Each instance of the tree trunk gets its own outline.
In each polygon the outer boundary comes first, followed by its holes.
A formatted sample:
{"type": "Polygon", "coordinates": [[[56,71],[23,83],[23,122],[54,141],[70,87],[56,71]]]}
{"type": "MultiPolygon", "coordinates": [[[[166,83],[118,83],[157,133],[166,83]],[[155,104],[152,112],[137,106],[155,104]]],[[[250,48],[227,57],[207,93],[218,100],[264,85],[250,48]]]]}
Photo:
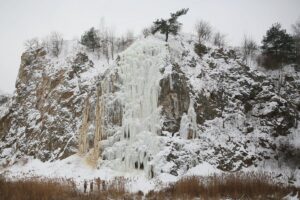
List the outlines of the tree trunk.
{"type": "Polygon", "coordinates": [[[112,39],[111,44],[111,52],[112,60],[114,60],[114,41],[112,39]]]}
{"type": "Polygon", "coordinates": [[[166,38],[165,40],[167,43],[168,39],[169,32],[166,32],[166,38]]]}

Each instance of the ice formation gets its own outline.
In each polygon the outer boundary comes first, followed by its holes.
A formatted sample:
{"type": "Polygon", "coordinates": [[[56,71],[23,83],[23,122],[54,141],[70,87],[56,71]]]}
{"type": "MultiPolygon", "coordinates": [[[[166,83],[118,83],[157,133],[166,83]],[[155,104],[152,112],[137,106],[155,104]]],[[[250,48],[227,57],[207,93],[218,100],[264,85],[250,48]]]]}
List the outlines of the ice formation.
{"type": "Polygon", "coordinates": [[[89,105],[87,103],[83,118],[83,122],[80,131],[79,151],[83,154],[89,152],[89,158],[93,160],[100,157],[101,151],[104,151],[105,160],[114,160],[119,163],[115,165],[118,169],[127,171],[134,169],[145,170],[149,177],[154,177],[153,167],[151,163],[152,156],[159,151],[159,141],[156,135],[160,135],[161,128],[160,119],[160,110],[158,106],[158,97],[160,90],[159,82],[162,76],[160,70],[165,64],[165,58],[167,54],[166,48],[163,41],[149,38],[148,42],[137,42],[120,55],[120,60],[114,71],[107,77],[101,81],[96,104],[95,115],[95,124],[93,148],[89,151],[87,146],[88,142],[87,134],[89,105]],[[108,133],[109,129],[106,122],[108,116],[113,116],[107,112],[115,112],[116,109],[122,109],[122,122],[119,130],[114,130],[113,134],[108,133]],[[120,84],[120,91],[116,92],[113,90],[115,84],[120,84]],[[119,76],[119,80],[112,82],[112,74],[119,76]],[[101,146],[102,142],[107,147],[103,150],[101,146]],[[113,101],[115,104],[109,106],[113,101]]]}
{"type": "Polygon", "coordinates": [[[82,124],[79,131],[79,153],[83,155],[83,154],[87,153],[88,147],[88,143],[87,136],[89,124],[88,119],[90,106],[89,101],[89,99],[87,99],[85,103],[85,109],[84,107],[83,115],[82,124]]]}
{"type": "Polygon", "coordinates": [[[188,113],[183,115],[180,124],[180,128],[179,132],[181,137],[187,139],[194,139],[196,136],[197,130],[196,113],[193,106],[194,102],[195,101],[191,100],[190,103],[188,111],[188,113]]]}
{"type": "Polygon", "coordinates": [[[126,148],[121,150],[120,154],[125,163],[125,169],[130,169],[134,168],[139,169],[144,169],[150,177],[154,175],[153,174],[151,163],[152,155],[159,151],[158,147],[159,145],[156,135],[160,133],[160,111],[158,107],[158,97],[160,89],[159,85],[159,81],[161,78],[160,68],[164,66],[164,58],[166,55],[166,49],[162,41],[152,40],[142,44],[137,43],[125,52],[122,56],[120,64],[120,73],[123,85],[122,89],[123,93],[123,98],[124,112],[122,126],[122,140],[126,141],[126,148]]]}

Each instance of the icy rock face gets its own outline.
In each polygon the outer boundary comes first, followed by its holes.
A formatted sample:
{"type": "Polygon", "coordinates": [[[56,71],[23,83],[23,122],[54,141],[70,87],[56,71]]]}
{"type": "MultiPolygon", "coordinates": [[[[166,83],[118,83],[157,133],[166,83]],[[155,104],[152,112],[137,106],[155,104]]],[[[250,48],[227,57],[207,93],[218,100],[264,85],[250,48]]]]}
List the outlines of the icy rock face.
{"type": "Polygon", "coordinates": [[[161,173],[167,173],[177,176],[183,175],[186,171],[200,163],[206,161],[224,171],[236,171],[251,166],[261,167],[263,163],[270,162],[293,168],[300,166],[297,156],[300,151],[293,138],[297,138],[300,106],[299,81],[299,73],[283,72],[279,76],[261,72],[245,66],[233,50],[221,49],[207,43],[208,52],[199,56],[194,51],[195,40],[190,37],[179,36],[166,43],[162,39],[151,36],[137,41],[126,50],[118,55],[116,60],[108,65],[83,48],[78,48],[62,55],[58,58],[51,57],[42,49],[24,53],[16,86],[16,92],[9,105],[9,111],[0,117],[0,152],[1,164],[13,163],[25,154],[45,161],[66,157],[77,152],[97,168],[107,167],[120,172],[143,172],[150,178],[161,173]]]}
{"type": "Polygon", "coordinates": [[[83,106],[83,111],[81,124],[79,130],[79,139],[78,150],[81,155],[86,157],[90,164],[95,167],[99,161],[100,165],[102,162],[102,158],[106,160],[106,155],[102,154],[102,153],[107,146],[107,144],[111,145],[118,141],[119,141],[120,135],[118,134],[122,125],[123,115],[123,106],[120,97],[120,77],[117,70],[113,69],[106,72],[97,82],[97,87],[95,91],[88,95],[83,106]]]}

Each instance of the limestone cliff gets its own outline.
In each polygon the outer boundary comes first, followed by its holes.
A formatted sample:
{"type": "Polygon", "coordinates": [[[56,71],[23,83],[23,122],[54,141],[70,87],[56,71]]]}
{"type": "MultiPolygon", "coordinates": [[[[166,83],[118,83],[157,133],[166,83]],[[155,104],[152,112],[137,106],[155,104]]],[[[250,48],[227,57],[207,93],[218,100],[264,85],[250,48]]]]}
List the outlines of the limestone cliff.
{"type": "Polygon", "coordinates": [[[266,72],[251,69],[245,65],[234,50],[220,49],[208,44],[208,52],[200,57],[194,51],[195,41],[179,35],[166,44],[162,39],[153,37],[138,40],[126,50],[118,55],[114,62],[107,64],[76,42],[68,42],[62,54],[57,58],[52,57],[42,48],[26,52],[22,56],[22,60],[16,84],[16,90],[9,107],[9,111],[0,116],[0,165],[15,164],[22,156],[31,156],[45,161],[49,160],[62,159],[76,153],[87,158],[93,166],[110,168],[119,171],[142,170],[150,177],[163,173],[182,175],[189,169],[204,161],[216,166],[223,171],[236,171],[251,166],[261,167],[266,162],[278,165],[284,165],[292,169],[300,168],[299,147],[294,141],[299,140],[300,81],[296,66],[288,66],[294,73],[286,71],[271,75],[266,72]]]}

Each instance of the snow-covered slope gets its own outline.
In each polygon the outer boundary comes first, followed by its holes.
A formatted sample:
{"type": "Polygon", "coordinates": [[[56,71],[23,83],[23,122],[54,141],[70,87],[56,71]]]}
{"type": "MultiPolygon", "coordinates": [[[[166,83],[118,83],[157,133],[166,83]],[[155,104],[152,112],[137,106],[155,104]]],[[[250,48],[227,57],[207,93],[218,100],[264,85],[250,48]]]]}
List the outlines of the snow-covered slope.
{"type": "Polygon", "coordinates": [[[282,72],[280,79],[252,69],[244,65],[233,50],[217,48],[207,43],[208,51],[198,56],[194,50],[195,42],[191,36],[176,36],[167,43],[159,37],[151,37],[139,39],[109,64],[101,60],[75,42],[67,42],[61,55],[57,58],[50,57],[43,48],[23,54],[15,93],[7,116],[2,122],[0,149],[0,163],[4,168],[9,165],[16,165],[25,158],[59,162],[58,159],[63,159],[77,153],[80,159],[76,159],[76,167],[79,160],[95,168],[95,176],[100,175],[107,171],[116,175],[139,175],[148,179],[160,177],[172,179],[188,174],[201,173],[209,167],[214,169],[208,171],[231,171],[276,168],[276,173],[288,173],[293,172],[296,177],[295,184],[300,184],[299,135],[300,81],[298,71],[291,74],[282,72]]]}

